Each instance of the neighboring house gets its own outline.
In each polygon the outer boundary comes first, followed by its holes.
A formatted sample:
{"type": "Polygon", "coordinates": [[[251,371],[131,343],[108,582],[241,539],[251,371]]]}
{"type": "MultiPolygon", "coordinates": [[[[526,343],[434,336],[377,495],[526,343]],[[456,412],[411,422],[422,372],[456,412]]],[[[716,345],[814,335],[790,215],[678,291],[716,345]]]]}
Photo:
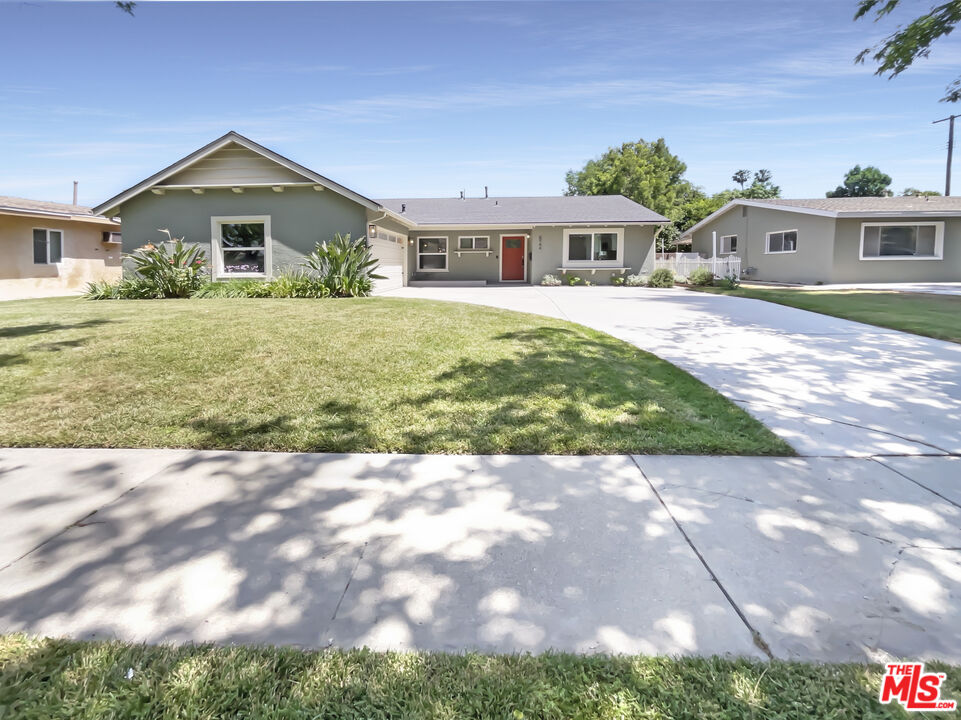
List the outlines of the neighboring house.
{"type": "Polygon", "coordinates": [[[89,208],[73,205],[0,196],[0,300],[72,294],[82,291],[89,282],[97,280],[118,280],[121,274],[121,244],[119,223],[94,215],[89,208]]]}
{"type": "Polygon", "coordinates": [[[296,264],[320,242],[340,233],[366,237],[385,280],[376,282],[378,292],[415,282],[451,282],[484,284],[488,282],[539,282],[544,274],[577,274],[602,284],[614,277],[653,268],[655,231],[670,221],[622,196],[372,200],[232,131],[95,208],[94,212],[122,219],[124,250],[129,252],[147,243],[162,240],[157,229],[169,229],[172,235],[203,246],[210,258],[214,279],[265,278],[296,264]]]}
{"type": "Polygon", "coordinates": [[[707,257],[735,254],[741,258],[742,275],[751,279],[792,283],[944,282],[961,280],[961,197],[864,197],[853,198],[734,200],[689,229],[683,236],[693,240],[693,251],[707,257]]]}

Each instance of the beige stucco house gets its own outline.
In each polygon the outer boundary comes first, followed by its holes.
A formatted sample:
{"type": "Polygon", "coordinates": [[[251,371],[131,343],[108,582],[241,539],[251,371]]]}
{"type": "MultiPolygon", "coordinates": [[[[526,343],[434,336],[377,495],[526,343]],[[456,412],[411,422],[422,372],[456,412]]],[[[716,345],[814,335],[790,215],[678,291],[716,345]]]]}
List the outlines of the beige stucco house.
{"type": "Polygon", "coordinates": [[[73,294],[81,292],[91,280],[118,280],[121,275],[121,249],[119,224],[106,218],[93,215],[88,207],[0,196],[0,300],[73,294]]]}
{"type": "Polygon", "coordinates": [[[705,257],[736,255],[740,258],[742,276],[763,281],[794,283],[961,282],[961,197],[863,197],[849,198],[734,200],[692,227],[683,236],[692,240],[692,250],[705,257]]]}

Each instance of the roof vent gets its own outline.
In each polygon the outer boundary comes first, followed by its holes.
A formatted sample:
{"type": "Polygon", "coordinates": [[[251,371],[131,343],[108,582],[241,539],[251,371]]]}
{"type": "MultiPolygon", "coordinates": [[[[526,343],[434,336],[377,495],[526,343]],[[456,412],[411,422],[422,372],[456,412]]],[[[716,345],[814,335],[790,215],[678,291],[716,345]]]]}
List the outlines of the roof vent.
{"type": "Polygon", "coordinates": [[[460,193],[460,199],[463,200],[465,199],[465,190],[461,190],[460,193]]]}
{"type": "Polygon", "coordinates": [[[485,185],[484,188],[484,196],[486,200],[488,197],[488,186],[485,185]]]}
{"type": "Polygon", "coordinates": [[[406,203],[402,203],[401,207],[401,211],[402,213],[406,212],[406,203]]]}

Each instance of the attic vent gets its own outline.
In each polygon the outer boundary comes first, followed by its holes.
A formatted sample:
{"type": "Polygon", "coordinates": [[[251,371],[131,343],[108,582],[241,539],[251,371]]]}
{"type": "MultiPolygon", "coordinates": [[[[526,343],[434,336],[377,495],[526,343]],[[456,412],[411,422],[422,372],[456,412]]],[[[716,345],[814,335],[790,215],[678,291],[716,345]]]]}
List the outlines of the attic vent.
{"type": "Polygon", "coordinates": [[[748,213],[748,209],[747,206],[742,205],[741,210],[741,214],[742,218],[746,218],[748,213]]]}

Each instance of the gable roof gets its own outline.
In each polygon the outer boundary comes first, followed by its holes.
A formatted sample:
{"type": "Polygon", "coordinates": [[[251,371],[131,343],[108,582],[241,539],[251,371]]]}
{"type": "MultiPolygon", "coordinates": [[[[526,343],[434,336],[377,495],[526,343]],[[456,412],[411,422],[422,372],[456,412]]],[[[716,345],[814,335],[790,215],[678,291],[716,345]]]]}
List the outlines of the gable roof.
{"type": "Polygon", "coordinates": [[[620,223],[633,224],[652,224],[669,223],[668,219],[621,195],[599,196],[453,198],[410,198],[380,199],[380,203],[396,215],[407,219],[421,226],[547,224],[575,225],[620,223]]]}
{"type": "Polygon", "coordinates": [[[775,198],[769,199],[734,199],[684,232],[682,237],[688,237],[716,218],[738,206],[761,207],[784,211],[834,218],[865,218],[951,216],[961,216],[961,197],[926,196],[918,197],[861,197],[794,199],[775,198]]]}
{"type": "Polygon", "coordinates": [[[0,196],[0,214],[53,217],[76,221],[115,225],[117,224],[109,219],[102,216],[95,215],[90,208],[83,206],[45,201],[6,196],[0,196]]]}
{"type": "Polygon", "coordinates": [[[245,137],[234,131],[230,131],[224,135],[94,208],[92,212],[99,214],[117,210],[119,205],[146,191],[200,160],[232,143],[239,145],[272,161],[304,177],[306,181],[315,183],[340,194],[372,210],[379,209],[378,203],[353,191],[245,137]]]}

